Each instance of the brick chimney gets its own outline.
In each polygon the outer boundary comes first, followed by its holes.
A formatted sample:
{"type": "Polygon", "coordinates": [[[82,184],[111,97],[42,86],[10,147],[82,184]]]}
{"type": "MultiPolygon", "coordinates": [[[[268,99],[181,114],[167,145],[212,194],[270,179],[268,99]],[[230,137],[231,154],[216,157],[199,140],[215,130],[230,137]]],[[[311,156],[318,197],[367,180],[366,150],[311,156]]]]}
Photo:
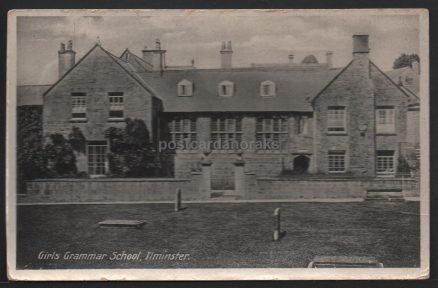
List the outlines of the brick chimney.
{"type": "Polygon", "coordinates": [[[368,54],[370,50],[369,47],[368,38],[369,40],[369,35],[367,34],[357,34],[353,35],[353,54],[368,54]]]}
{"type": "Polygon", "coordinates": [[[155,39],[155,45],[154,49],[149,49],[146,47],[142,50],[143,60],[152,65],[152,70],[155,71],[162,71],[164,68],[164,59],[166,51],[161,49],[161,44],[159,39],[155,39]]]}
{"type": "Polygon", "coordinates": [[[232,56],[233,52],[231,44],[231,41],[228,41],[227,44],[224,40],[222,43],[222,47],[220,52],[221,56],[221,68],[226,68],[224,69],[232,68],[232,56]]]}
{"type": "Polygon", "coordinates": [[[68,40],[67,49],[64,43],[60,43],[60,49],[58,52],[58,58],[59,78],[60,78],[69,70],[75,65],[75,56],[76,52],[74,51],[73,50],[73,44],[72,40],[68,40]]]}
{"type": "Polygon", "coordinates": [[[333,66],[332,60],[333,56],[333,52],[331,51],[327,51],[326,54],[326,63],[328,67],[328,68],[332,68],[333,66]]]}
{"type": "Polygon", "coordinates": [[[415,74],[420,74],[419,67],[419,62],[415,60],[411,63],[412,69],[417,73],[415,74]]]}
{"type": "Polygon", "coordinates": [[[289,61],[289,65],[293,65],[294,63],[294,55],[291,51],[288,56],[289,61]]]}

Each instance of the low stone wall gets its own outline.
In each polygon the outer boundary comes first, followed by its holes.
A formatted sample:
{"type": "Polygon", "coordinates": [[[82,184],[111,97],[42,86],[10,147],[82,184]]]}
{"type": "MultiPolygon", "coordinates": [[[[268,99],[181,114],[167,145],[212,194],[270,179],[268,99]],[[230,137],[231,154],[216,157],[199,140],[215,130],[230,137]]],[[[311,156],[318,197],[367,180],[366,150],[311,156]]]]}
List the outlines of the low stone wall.
{"type": "Polygon", "coordinates": [[[401,179],[399,178],[385,179],[368,178],[356,179],[347,178],[343,179],[336,179],[322,178],[318,179],[276,178],[257,178],[255,183],[252,175],[247,175],[247,180],[248,186],[253,188],[247,190],[246,198],[251,199],[310,199],[321,198],[325,199],[336,198],[364,198],[367,190],[374,189],[374,190],[385,189],[400,189],[405,197],[418,197],[420,189],[418,181],[414,179],[401,179]]]}
{"type": "Polygon", "coordinates": [[[174,200],[176,189],[181,187],[183,200],[201,200],[209,198],[209,193],[201,190],[200,179],[200,175],[193,175],[192,179],[155,178],[153,179],[118,179],[114,178],[108,179],[45,179],[30,181],[27,182],[27,194],[23,197],[19,197],[18,202],[30,202],[34,203],[41,202],[111,202],[121,201],[125,202],[134,201],[163,201],[174,200]]]}
{"type": "MultiPolygon", "coordinates": [[[[36,203],[47,202],[51,203],[64,202],[119,202],[152,201],[174,201],[176,189],[181,187],[183,200],[211,200],[211,181],[208,167],[204,167],[203,172],[193,172],[190,179],[158,178],[143,178],[139,179],[113,178],[87,179],[47,179],[27,181],[27,193],[25,197],[20,196],[17,201],[21,202],[36,203]]],[[[419,197],[419,181],[411,178],[341,178],[318,178],[314,177],[304,178],[260,178],[254,173],[243,173],[243,169],[235,178],[236,184],[236,195],[241,199],[253,200],[258,199],[306,199],[365,198],[367,190],[385,190],[392,189],[403,192],[404,197],[419,197]]]]}

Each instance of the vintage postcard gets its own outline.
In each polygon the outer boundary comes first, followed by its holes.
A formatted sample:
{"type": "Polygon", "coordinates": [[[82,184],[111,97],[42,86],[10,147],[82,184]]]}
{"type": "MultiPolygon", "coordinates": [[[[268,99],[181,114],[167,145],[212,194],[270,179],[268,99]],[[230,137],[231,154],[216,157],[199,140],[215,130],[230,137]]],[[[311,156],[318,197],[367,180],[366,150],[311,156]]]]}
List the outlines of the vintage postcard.
{"type": "Polygon", "coordinates": [[[8,18],[7,131],[7,250],[8,276],[15,280],[210,280],[427,279],[429,275],[429,18],[427,9],[376,9],[364,10],[11,10],[8,18]]]}

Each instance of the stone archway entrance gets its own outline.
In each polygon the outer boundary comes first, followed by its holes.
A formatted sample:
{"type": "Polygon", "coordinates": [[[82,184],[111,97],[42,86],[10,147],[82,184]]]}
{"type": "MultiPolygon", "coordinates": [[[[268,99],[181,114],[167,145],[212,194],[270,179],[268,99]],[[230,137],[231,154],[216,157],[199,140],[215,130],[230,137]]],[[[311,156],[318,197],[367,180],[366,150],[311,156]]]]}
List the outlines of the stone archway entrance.
{"type": "Polygon", "coordinates": [[[310,164],[310,158],[304,155],[300,155],[296,157],[295,157],[293,161],[293,171],[299,174],[303,174],[308,172],[310,164]]]}

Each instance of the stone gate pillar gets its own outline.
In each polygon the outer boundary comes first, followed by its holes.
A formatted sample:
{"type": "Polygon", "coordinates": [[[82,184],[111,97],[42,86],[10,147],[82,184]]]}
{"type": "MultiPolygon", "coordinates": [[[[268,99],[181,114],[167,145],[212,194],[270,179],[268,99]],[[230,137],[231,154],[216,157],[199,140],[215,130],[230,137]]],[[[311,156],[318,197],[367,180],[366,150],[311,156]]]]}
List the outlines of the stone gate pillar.
{"type": "Polygon", "coordinates": [[[234,177],[235,193],[241,197],[245,197],[245,188],[246,190],[245,183],[245,177],[244,172],[245,162],[242,157],[242,152],[239,152],[237,157],[233,164],[234,164],[234,177]]]}
{"type": "Polygon", "coordinates": [[[204,152],[204,155],[201,160],[201,183],[200,187],[201,191],[201,194],[206,196],[206,198],[210,198],[211,196],[211,168],[212,162],[208,156],[209,152],[205,151],[207,152],[204,152]]]}

